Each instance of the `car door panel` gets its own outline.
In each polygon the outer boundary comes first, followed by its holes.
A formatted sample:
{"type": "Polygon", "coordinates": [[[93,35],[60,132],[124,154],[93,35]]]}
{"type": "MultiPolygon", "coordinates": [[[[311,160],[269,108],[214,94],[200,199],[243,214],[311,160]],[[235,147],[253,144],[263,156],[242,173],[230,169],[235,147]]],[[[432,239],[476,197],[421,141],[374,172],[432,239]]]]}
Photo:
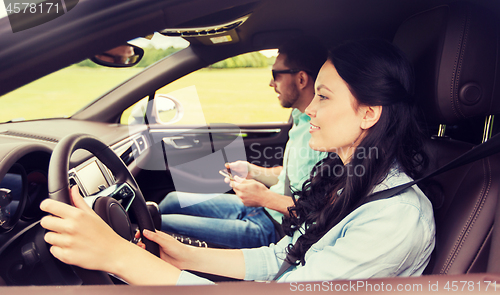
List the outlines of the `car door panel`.
{"type": "Polygon", "coordinates": [[[288,138],[288,131],[291,127],[291,123],[269,123],[265,124],[251,124],[238,126],[229,124],[220,124],[190,129],[186,128],[174,128],[163,126],[154,126],[149,129],[149,141],[152,143],[147,160],[139,162],[138,166],[145,172],[137,178],[148,184],[141,184],[145,189],[145,194],[150,199],[158,202],[167,193],[174,190],[201,193],[221,193],[230,192],[231,188],[224,182],[224,178],[217,172],[224,168],[224,163],[242,160],[261,166],[269,167],[281,165],[285,145],[288,138]],[[148,183],[154,179],[154,183],[148,183]]]}

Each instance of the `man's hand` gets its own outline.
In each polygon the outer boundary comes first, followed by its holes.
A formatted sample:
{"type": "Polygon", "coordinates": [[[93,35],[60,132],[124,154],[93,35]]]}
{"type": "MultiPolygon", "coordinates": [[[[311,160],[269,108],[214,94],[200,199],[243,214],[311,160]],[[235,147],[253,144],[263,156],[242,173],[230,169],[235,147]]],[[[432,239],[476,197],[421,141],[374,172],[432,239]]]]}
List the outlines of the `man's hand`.
{"type": "MultiPolygon", "coordinates": [[[[234,161],[236,162],[226,163],[225,165],[226,169],[230,169],[233,176],[239,176],[240,178],[253,179],[264,184],[265,186],[270,187],[278,182],[278,177],[282,170],[282,166],[271,167],[267,168],[255,165],[246,161],[234,161]]],[[[226,179],[226,183],[229,183],[229,179],[226,179]]]]}
{"type": "Polygon", "coordinates": [[[251,164],[246,161],[234,161],[236,162],[226,163],[225,165],[226,169],[230,170],[231,173],[233,177],[238,176],[242,178],[252,179],[253,177],[252,173],[251,172],[251,164]]]}
{"type": "Polygon", "coordinates": [[[235,181],[231,181],[230,185],[233,189],[235,193],[241,200],[245,206],[252,207],[266,207],[269,198],[268,195],[269,189],[263,184],[257,181],[250,179],[246,179],[235,176],[235,181]]]}
{"type": "Polygon", "coordinates": [[[225,180],[233,189],[236,194],[241,200],[245,206],[252,207],[265,207],[280,212],[285,215],[289,214],[288,208],[294,205],[293,198],[270,191],[264,184],[255,180],[241,178],[236,176],[234,181],[230,181],[227,177],[225,180]]]}

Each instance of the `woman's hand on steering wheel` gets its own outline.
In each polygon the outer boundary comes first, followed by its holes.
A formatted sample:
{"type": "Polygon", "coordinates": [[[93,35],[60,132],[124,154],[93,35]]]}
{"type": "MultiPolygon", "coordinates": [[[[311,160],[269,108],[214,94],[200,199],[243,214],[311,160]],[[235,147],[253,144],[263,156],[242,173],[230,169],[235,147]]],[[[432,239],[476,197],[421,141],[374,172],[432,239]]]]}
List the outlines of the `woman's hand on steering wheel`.
{"type": "Polygon", "coordinates": [[[130,243],[117,234],[89,207],[80,194],[77,185],[70,190],[71,200],[75,207],[61,202],[49,199],[44,200],[40,205],[41,210],[51,214],[42,218],[41,225],[49,231],[45,234],[45,241],[52,245],[50,252],[57,258],[65,263],[79,266],[87,269],[100,270],[108,272],[113,272],[113,264],[116,259],[122,259],[121,255],[122,251],[129,248],[130,243]]]}
{"type": "MultiPolygon", "coordinates": [[[[143,232],[144,237],[156,243],[160,246],[160,258],[165,261],[174,266],[180,269],[187,269],[190,262],[190,258],[193,256],[191,250],[196,249],[180,242],[168,234],[160,231],[153,232],[145,229],[143,232]]],[[[142,249],[144,246],[140,244],[140,241],[138,244],[142,249]]]]}

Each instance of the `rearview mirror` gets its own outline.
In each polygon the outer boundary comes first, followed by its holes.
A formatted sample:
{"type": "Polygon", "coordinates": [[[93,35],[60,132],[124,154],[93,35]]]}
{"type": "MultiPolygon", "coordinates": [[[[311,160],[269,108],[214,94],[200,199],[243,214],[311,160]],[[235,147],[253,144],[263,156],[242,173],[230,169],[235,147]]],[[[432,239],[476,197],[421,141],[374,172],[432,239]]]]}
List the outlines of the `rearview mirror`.
{"type": "Polygon", "coordinates": [[[138,46],[132,45],[127,43],[127,44],[119,46],[104,52],[96,55],[89,59],[95,63],[103,66],[112,67],[131,67],[139,63],[142,58],[144,54],[144,50],[138,46]]]}

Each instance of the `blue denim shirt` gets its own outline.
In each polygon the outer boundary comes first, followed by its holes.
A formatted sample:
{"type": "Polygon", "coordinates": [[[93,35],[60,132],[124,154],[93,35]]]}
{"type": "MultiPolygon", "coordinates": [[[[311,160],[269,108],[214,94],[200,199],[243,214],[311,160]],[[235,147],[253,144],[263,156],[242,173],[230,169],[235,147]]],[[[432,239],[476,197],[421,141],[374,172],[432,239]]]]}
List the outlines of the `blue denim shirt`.
{"type": "MultiPolygon", "coordinates": [[[[311,136],[309,132],[310,124],[309,125],[310,117],[306,114],[301,112],[297,109],[292,110],[293,125],[288,134],[289,136],[285,149],[283,163],[283,169],[278,177],[278,182],[274,185],[270,187],[270,190],[276,193],[283,195],[285,191],[285,177],[288,169],[288,176],[290,181],[290,185],[296,190],[301,190],[303,184],[309,177],[311,171],[315,164],[326,156],[327,152],[319,152],[314,150],[309,147],[309,140],[311,136]]],[[[265,208],[276,221],[281,222],[283,214],[273,210],[265,208]]]]}
{"type": "MultiPolygon", "coordinates": [[[[290,268],[278,281],[283,282],[312,281],[320,281],[342,279],[363,279],[377,277],[408,276],[420,275],[428,263],[435,244],[435,227],[432,206],[429,200],[417,186],[414,186],[391,198],[366,203],[352,212],[328,232],[305,253],[306,264],[290,268]]],[[[270,246],[253,249],[242,249],[244,255],[246,272],[245,280],[272,280],[278,271],[286,255],[286,247],[291,243],[295,243],[301,234],[299,230],[292,237],[286,236],[279,242],[270,246]]],[[[393,187],[412,180],[405,174],[394,168],[382,183],[374,188],[374,192],[393,187]]],[[[177,284],[205,284],[210,282],[183,271],[177,284]]]]}

